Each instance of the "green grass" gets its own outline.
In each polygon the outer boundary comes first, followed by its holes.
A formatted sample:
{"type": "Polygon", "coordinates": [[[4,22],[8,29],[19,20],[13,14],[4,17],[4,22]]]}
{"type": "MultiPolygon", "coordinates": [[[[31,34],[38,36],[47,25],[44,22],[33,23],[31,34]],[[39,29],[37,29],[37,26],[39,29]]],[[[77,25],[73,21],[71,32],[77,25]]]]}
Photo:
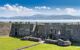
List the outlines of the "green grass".
{"type": "Polygon", "coordinates": [[[21,47],[30,45],[36,43],[34,42],[26,41],[22,41],[16,38],[8,37],[0,37],[0,50],[15,50],[21,47]]]}
{"type": "MultiPolygon", "coordinates": [[[[22,41],[16,38],[8,37],[0,37],[0,50],[15,50],[22,47],[32,45],[30,44],[35,44],[37,42],[26,41],[22,41]]],[[[52,44],[40,44],[36,46],[35,46],[25,49],[26,50],[80,50],[80,46],[73,46],[63,47],[52,44]]]]}
{"type": "Polygon", "coordinates": [[[40,45],[29,48],[25,49],[26,50],[80,50],[80,47],[78,46],[73,46],[63,47],[52,44],[40,44],[40,45]]]}

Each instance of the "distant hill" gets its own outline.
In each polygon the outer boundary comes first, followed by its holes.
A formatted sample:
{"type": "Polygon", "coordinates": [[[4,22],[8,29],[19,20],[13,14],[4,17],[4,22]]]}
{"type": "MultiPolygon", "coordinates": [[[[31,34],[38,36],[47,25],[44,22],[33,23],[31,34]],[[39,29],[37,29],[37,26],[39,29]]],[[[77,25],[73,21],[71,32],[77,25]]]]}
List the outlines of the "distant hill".
{"type": "Polygon", "coordinates": [[[45,15],[36,15],[32,16],[21,16],[9,17],[0,17],[0,19],[15,19],[28,20],[48,20],[61,19],[80,19],[80,16],[76,16],[64,15],[53,15],[49,16],[45,15]]]}

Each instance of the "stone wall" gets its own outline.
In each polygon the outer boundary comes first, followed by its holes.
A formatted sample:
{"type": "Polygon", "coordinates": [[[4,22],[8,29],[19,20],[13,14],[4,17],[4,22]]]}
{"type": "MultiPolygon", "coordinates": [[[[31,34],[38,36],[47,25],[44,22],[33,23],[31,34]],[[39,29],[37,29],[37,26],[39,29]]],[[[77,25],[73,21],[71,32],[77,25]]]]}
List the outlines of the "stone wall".
{"type": "MultiPolygon", "coordinates": [[[[14,24],[12,24],[10,35],[18,37],[18,36],[26,36],[29,35],[30,36],[30,35],[36,36],[36,37],[41,37],[41,38],[50,38],[50,39],[55,39],[55,38],[57,39],[57,38],[70,39],[71,41],[77,41],[77,42],[80,42],[80,24],[69,24],[69,25],[67,23],[64,23],[64,24],[63,23],[44,23],[44,24],[37,24],[35,31],[33,33],[31,31],[33,30],[33,24],[30,24],[30,23],[24,23],[24,24],[21,24],[21,23],[14,23],[14,24]],[[58,37],[58,34],[59,30],[61,35],[60,35],[60,37],[58,37]]],[[[9,29],[10,27],[8,29],[7,28],[5,29],[6,31],[9,29]],[[7,29],[7,30],[6,30],[7,29]]],[[[3,30],[2,28],[1,30],[3,30]]],[[[4,28],[4,27],[3,28],[4,28]]]]}
{"type": "Polygon", "coordinates": [[[9,34],[11,30],[11,23],[4,23],[0,22],[0,36],[9,36],[9,34]]]}
{"type": "Polygon", "coordinates": [[[32,25],[28,23],[24,24],[20,23],[13,23],[11,29],[10,36],[21,37],[25,36],[30,35],[31,30],[30,25],[32,28],[32,25]]]}

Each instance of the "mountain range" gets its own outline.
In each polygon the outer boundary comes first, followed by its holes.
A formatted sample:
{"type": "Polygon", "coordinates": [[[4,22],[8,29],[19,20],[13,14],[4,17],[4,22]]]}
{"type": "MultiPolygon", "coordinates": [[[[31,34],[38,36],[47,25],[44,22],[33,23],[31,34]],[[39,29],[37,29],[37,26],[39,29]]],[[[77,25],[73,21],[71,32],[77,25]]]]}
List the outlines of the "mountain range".
{"type": "Polygon", "coordinates": [[[0,17],[0,19],[14,19],[27,20],[50,20],[63,19],[80,19],[80,16],[76,16],[66,15],[49,15],[51,16],[47,15],[35,15],[31,16],[20,16],[8,17],[0,17]]]}

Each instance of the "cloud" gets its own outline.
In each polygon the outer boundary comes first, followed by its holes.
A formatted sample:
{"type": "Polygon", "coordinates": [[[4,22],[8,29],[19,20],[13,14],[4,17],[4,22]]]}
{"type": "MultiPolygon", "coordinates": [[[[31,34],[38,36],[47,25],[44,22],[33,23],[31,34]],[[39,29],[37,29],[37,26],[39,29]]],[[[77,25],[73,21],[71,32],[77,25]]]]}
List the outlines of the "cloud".
{"type": "Polygon", "coordinates": [[[78,8],[79,9],[71,8],[52,8],[45,6],[38,7],[38,6],[35,7],[31,9],[32,8],[28,8],[23,6],[19,6],[18,4],[14,5],[7,4],[1,7],[0,8],[0,17],[8,17],[21,16],[31,16],[40,14],[41,15],[69,15],[76,16],[80,16],[80,9],[78,8]]]}
{"type": "Polygon", "coordinates": [[[37,11],[42,12],[39,14],[48,15],[67,15],[76,16],[80,16],[80,9],[72,8],[55,8],[51,9],[46,9],[48,10],[41,9],[37,11]]]}
{"type": "Polygon", "coordinates": [[[80,9],[68,8],[66,8],[64,12],[67,12],[65,13],[73,16],[80,16],[80,9]]]}
{"type": "Polygon", "coordinates": [[[35,9],[52,9],[50,7],[42,6],[40,7],[35,7],[35,9]]]}
{"type": "Polygon", "coordinates": [[[7,4],[2,7],[0,7],[0,16],[5,17],[5,16],[9,17],[18,16],[31,16],[35,14],[36,13],[38,13],[29,8],[21,6],[15,5],[11,5],[7,4]]]}

